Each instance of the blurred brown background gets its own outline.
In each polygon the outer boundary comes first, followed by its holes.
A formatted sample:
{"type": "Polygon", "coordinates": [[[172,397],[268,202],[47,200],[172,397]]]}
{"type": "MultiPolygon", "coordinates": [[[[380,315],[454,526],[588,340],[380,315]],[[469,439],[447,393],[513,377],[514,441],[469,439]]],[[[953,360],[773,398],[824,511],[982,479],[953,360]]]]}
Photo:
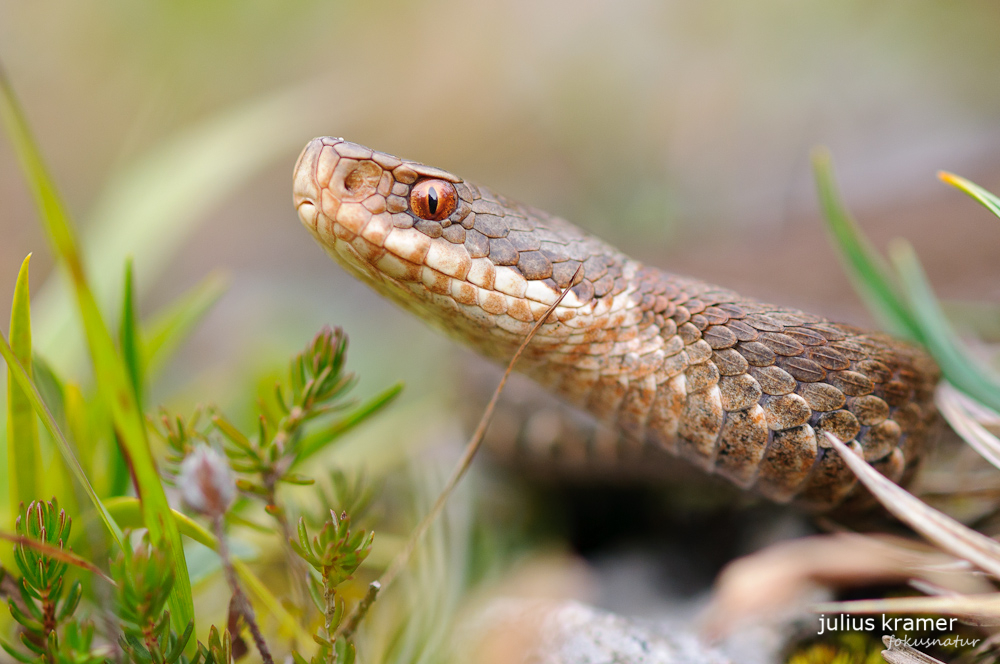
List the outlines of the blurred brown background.
{"type": "MultiPolygon", "coordinates": [[[[937,169],[951,170],[1000,191],[1000,92],[995,71],[1000,59],[1000,5],[992,1],[795,2],[593,1],[272,2],[0,0],[0,53],[70,208],[86,232],[98,222],[109,184],[150,155],[225,122],[263,104],[269,111],[226,150],[236,161],[262,140],[274,145],[214,200],[165,222],[187,228],[156,255],[163,265],[137,257],[143,311],[153,311],[219,266],[230,273],[231,288],[167,374],[157,396],[186,402],[222,398],[217,389],[285,358],[326,321],[345,326],[352,339],[352,365],[363,374],[366,394],[402,377],[410,384],[404,399],[450,401],[456,375],[454,346],[345,276],[302,230],[290,202],[290,171],[299,149],[314,135],[336,135],[445,168],[568,218],[649,262],[777,301],[858,323],[868,320],[836,262],[819,220],[808,155],[820,143],[832,149],[847,202],[880,248],[894,235],[913,241],[940,295],[965,299],[1000,299],[1000,224],[978,205],[934,179],[937,169]]],[[[34,250],[33,282],[39,289],[52,263],[8,142],[0,139],[0,284],[10,293],[21,258],[34,250]]],[[[100,241],[88,259],[117,274],[121,258],[100,241]]],[[[142,241],[154,201],[134,199],[136,242],[142,241]]],[[[9,296],[2,296],[0,318],[9,315],[9,296]]]]}

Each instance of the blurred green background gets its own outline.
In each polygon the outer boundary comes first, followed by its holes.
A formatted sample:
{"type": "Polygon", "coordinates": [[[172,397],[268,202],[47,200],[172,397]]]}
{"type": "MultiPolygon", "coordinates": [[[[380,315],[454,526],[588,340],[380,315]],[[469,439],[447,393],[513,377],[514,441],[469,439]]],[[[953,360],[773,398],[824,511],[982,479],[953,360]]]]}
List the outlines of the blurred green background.
{"type": "MultiPolygon", "coordinates": [[[[343,325],[352,338],[350,365],[364,376],[360,391],[368,395],[401,378],[408,382],[399,412],[434,417],[456,400],[460,354],[451,343],[381,300],[332,264],[301,227],[291,206],[290,171],[300,148],[315,135],[335,135],[445,168],[563,216],[656,265],[852,322],[867,323],[819,223],[808,158],[811,147],[824,143],[833,151],[846,200],[879,246],[895,235],[910,237],[944,298],[1000,299],[1000,229],[986,211],[934,179],[938,168],[958,172],[994,191],[1000,190],[1000,86],[995,85],[1000,7],[995,1],[793,2],[576,1],[278,2],[0,0],[0,54],[70,207],[90,241],[89,268],[117,282],[124,253],[134,253],[143,311],[153,311],[218,267],[230,274],[230,289],[161,380],[152,398],[183,408],[204,399],[225,403],[241,381],[282,362],[325,322],[343,325]]],[[[38,347],[63,369],[79,362],[63,324],[72,320],[45,277],[52,263],[8,143],[0,140],[0,283],[11,291],[21,259],[31,250],[38,347]]],[[[0,297],[0,318],[8,318],[10,297],[0,297]]]]}

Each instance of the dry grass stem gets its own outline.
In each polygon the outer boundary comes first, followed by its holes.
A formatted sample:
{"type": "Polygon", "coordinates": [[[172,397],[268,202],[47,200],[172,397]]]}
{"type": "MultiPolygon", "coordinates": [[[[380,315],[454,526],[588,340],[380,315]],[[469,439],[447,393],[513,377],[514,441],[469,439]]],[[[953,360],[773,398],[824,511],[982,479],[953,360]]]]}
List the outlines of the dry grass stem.
{"type": "MultiPolygon", "coordinates": [[[[525,349],[538,331],[570,291],[579,281],[583,273],[582,264],[574,274],[569,285],[535,323],[511,359],[461,457],[428,513],[414,529],[405,544],[379,579],[380,586],[378,592],[384,592],[406,566],[421,538],[440,515],[448,499],[468,470],[481,445],[499,398],[514,367],[525,349]]],[[[333,638],[352,635],[346,628],[356,629],[360,621],[363,606],[365,611],[370,604],[361,603],[353,609],[333,638]]]]}

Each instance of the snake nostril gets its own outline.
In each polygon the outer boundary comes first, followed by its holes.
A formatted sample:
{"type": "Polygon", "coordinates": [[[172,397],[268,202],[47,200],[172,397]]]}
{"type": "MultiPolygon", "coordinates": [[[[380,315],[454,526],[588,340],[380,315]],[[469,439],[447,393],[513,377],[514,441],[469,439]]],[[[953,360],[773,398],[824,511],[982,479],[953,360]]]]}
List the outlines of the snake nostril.
{"type": "Polygon", "coordinates": [[[356,168],[347,175],[344,181],[344,187],[351,194],[357,197],[365,197],[376,191],[382,172],[381,167],[370,161],[363,161],[356,168]]]}

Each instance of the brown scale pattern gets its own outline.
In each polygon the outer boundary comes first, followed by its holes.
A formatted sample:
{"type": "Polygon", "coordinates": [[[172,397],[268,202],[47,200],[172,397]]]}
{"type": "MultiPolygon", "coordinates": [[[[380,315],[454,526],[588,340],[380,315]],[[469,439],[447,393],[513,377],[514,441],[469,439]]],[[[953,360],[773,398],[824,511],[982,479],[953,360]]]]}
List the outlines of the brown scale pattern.
{"type": "MultiPolygon", "coordinates": [[[[836,323],[793,309],[759,303],[727,290],[653,269],[641,268],[632,297],[643,311],[653,314],[644,321],[663,336],[681,338],[686,357],[663,373],[665,378],[684,375],[684,390],[660,389],[660,400],[673,404],[666,417],[654,407],[658,391],[640,383],[624,385],[621,380],[600,381],[587,400],[587,408],[603,419],[616,418],[619,428],[631,436],[665,446],[695,464],[778,501],[794,500],[819,510],[841,503],[855,488],[855,476],[831,450],[821,433],[828,431],[848,441],[896,482],[917,463],[933,410],[931,403],[936,370],[924,354],[887,336],[836,323]],[[911,410],[897,418],[899,408],[908,404],[911,410]]],[[[555,286],[566,287],[581,263],[585,281],[572,289],[582,301],[624,291],[628,284],[621,278],[622,257],[598,244],[596,254],[571,257],[570,245],[582,242],[559,232],[561,221],[497,198],[501,208],[478,199],[471,210],[489,209],[489,215],[476,214],[473,227],[499,242],[513,234],[495,263],[515,266],[526,279],[548,279],[561,264],[555,286]],[[519,231],[510,231],[502,214],[509,209],[524,220],[519,231]],[[539,219],[532,231],[524,222],[539,219]]]]}
{"type": "MultiPolygon", "coordinates": [[[[822,434],[827,431],[843,439],[893,481],[904,481],[917,466],[935,413],[931,398],[938,370],[923,352],[887,336],[836,323],[795,309],[762,303],[710,284],[644,266],[564,220],[526,206],[443,171],[368,150],[372,162],[392,176],[391,193],[369,207],[391,211],[394,228],[414,228],[435,242],[463,246],[472,260],[484,258],[556,293],[567,287],[582,265],[583,279],[571,288],[580,306],[560,308],[526,353],[522,369],[548,388],[617,428],[636,445],[622,447],[621,455],[633,455],[649,448],[661,448],[779,502],[794,501],[816,511],[868,499],[822,434]],[[418,219],[408,208],[409,188],[422,177],[442,177],[454,183],[460,200],[455,213],[441,222],[418,219]]],[[[469,308],[456,307],[441,288],[434,292],[409,285],[398,289],[381,282],[378,289],[489,356],[505,360],[523,338],[469,308]]],[[[530,301],[520,308],[500,294],[496,311],[536,321],[545,307],[530,301]]],[[[322,138],[335,149],[364,165],[365,153],[352,144],[322,138]]],[[[299,163],[312,168],[308,147],[299,163]]]]}

